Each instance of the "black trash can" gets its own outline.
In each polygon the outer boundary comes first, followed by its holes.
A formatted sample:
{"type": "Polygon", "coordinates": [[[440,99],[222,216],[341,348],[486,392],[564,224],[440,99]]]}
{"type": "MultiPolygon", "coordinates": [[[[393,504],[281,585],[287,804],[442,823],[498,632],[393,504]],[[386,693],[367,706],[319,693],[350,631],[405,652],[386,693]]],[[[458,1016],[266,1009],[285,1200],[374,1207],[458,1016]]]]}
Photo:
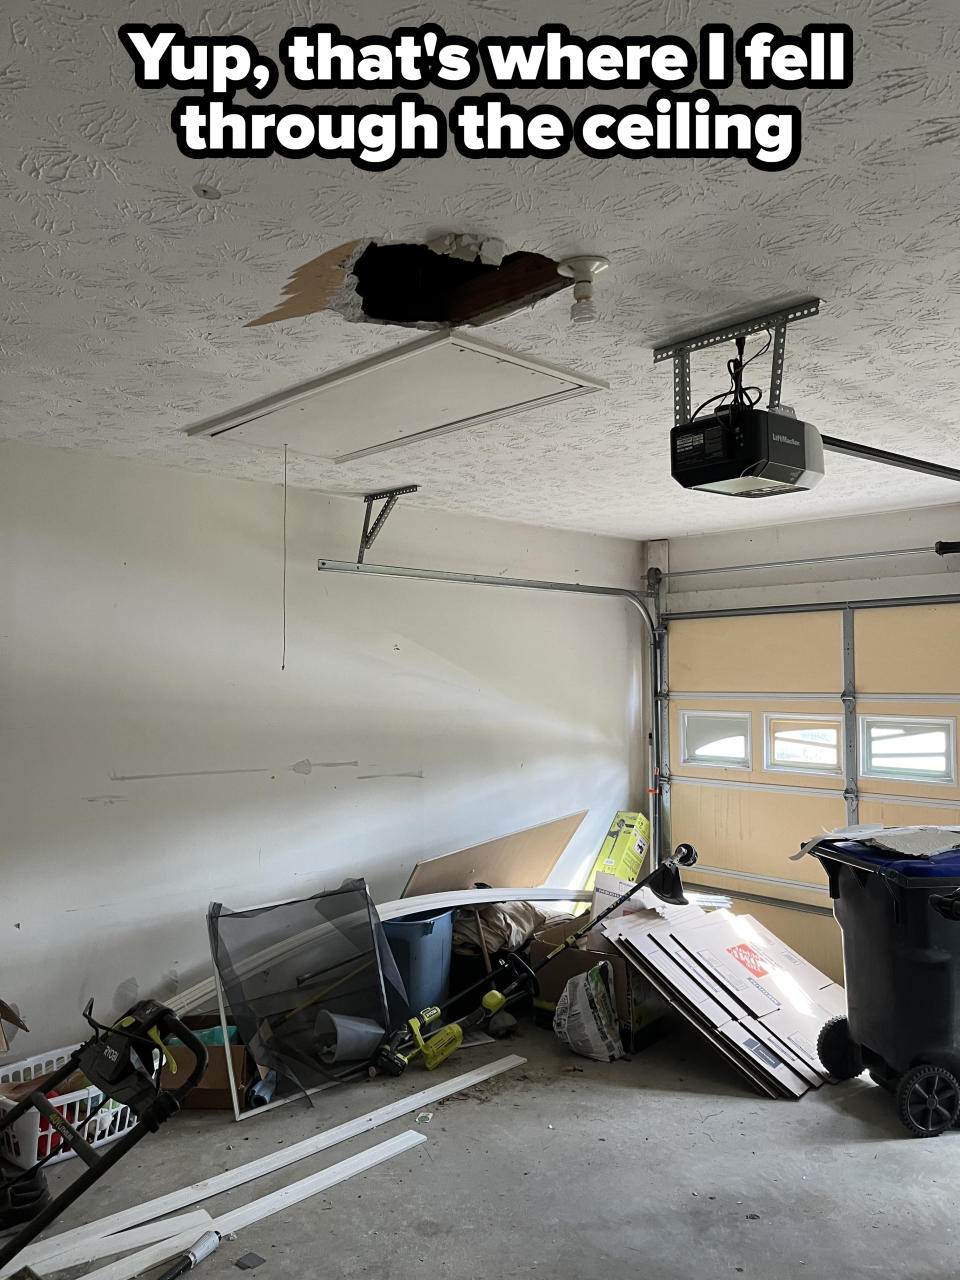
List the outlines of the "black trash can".
{"type": "Polygon", "coordinates": [[[960,1117],[960,919],[953,918],[954,906],[946,897],[960,888],[960,851],[949,850],[928,858],[905,857],[854,841],[825,839],[813,851],[827,872],[836,920],[841,925],[848,1015],[828,1022],[820,1033],[819,1055],[828,1072],[839,1078],[854,1078],[866,1068],[875,1081],[896,1093],[899,1118],[913,1135],[932,1137],[955,1125],[960,1117]]]}

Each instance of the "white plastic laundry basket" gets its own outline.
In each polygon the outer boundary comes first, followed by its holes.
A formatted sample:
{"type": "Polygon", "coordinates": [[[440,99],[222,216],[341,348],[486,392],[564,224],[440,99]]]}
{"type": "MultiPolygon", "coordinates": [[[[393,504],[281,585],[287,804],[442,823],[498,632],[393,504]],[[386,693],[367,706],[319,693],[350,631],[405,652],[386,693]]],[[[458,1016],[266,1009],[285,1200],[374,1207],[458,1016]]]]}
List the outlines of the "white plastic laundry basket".
{"type": "MultiPolygon", "coordinates": [[[[52,1105],[92,1146],[97,1147],[114,1140],[134,1127],[138,1119],[128,1106],[108,1101],[102,1110],[84,1126],[84,1121],[103,1100],[103,1093],[94,1085],[49,1099],[52,1105]]],[[[50,1164],[65,1160],[75,1153],[62,1147],[62,1139],[37,1110],[31,1109],[10,1127],[0,1131],[0,1156],[22,1168],[29,1168],[52,1153],[50,1164]]],[[[46,1077],[63,1065],[78,1046],[69,1046],[44,1055],[0,1067],[0,1084],[17,1083],[46,1077]]],[[[15,1103],[0,1097],[0,1115],[12,1110],[15,1103]]]]}

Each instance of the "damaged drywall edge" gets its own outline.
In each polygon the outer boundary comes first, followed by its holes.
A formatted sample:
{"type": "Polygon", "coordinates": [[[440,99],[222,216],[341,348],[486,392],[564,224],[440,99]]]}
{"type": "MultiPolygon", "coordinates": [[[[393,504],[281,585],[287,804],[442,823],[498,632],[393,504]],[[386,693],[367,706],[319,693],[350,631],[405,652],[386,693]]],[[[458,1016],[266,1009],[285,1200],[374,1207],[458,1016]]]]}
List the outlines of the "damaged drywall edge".
{"type": "Polygon", "coordinates": [[[338,246],[296,268],[282,291],[286,298],[269,312],[247,323],[244,327],[256,327],[284,320],[304,317],[326,308],[332,296],[341,288],[358,252],[365,248],[369,241],[355,240],[338,246]]]}
{"type": "MultiPolygon", "coordinates": [[[[421,242],[407,239],[395,240],[372,238],[344,243],[295,269],[283,292],[288,297],[271,310],[243,327],[255,327],[329,311],[351,324],[385,324],[428,332],[445,330],[455,323],[484,323],[483,317],[460,319],[386,319],[366,313],[358,290],[359,280],[354,270],[358,260],[372,248],[410,247],[427,249],[438,255],[499,269],[509,256],[523,254],[531,259],[544,257],[517,248],[499,237],[463,232],[443,232],[421,242]]],[[[570,286],[570,280],[559,278],[548,288],[539,280],[535,293],[527,300],[521,296],[506,304],[506,312],[533,306],[551,293],[570,286]]],[[[498,313],[489,318],[500,318],[498,313]]]]}

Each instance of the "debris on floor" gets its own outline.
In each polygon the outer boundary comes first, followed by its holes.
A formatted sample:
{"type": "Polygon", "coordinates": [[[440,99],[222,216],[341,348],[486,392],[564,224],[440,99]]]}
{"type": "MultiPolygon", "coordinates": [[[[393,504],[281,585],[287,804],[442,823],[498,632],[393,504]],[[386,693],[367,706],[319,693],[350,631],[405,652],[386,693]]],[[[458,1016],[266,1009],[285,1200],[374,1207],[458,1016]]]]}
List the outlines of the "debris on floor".
{"type": "Polygon", "coordinates": [[[235,1261],[234,1265],[241,1270],[252,1270],[264,1264],[266,1260],[257,1253],[249,1252],[235,1261]]]}

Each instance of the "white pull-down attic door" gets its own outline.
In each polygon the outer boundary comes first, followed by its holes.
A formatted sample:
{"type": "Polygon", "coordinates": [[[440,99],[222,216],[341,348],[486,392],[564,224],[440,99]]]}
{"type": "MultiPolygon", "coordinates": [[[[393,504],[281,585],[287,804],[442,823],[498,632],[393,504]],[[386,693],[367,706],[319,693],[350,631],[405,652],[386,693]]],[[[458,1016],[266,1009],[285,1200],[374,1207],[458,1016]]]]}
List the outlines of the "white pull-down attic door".
{"type": "Polygon", "coordinates": [[[262,447],[282,447],[341,463],[484,422],[607,388],[606,382],[456,332],[447,331],[425,337],[188,427],[187,433],[262,447]]]}

